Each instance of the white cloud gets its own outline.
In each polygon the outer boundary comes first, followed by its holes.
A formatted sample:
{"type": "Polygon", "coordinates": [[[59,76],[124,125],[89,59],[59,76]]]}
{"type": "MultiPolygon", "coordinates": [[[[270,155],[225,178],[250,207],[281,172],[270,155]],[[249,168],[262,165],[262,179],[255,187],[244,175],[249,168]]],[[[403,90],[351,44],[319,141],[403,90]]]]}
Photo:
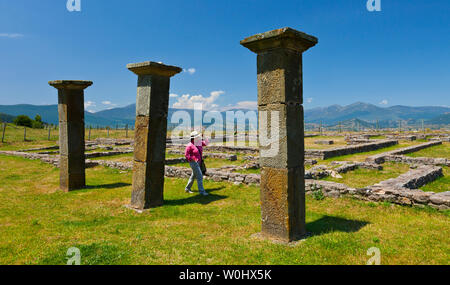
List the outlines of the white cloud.
{"type": "Polygon", "coordinates": [[[23,34],[15,33],[0,33],[0,37],[13,38],[20,38],[25,36],[23,34]]]}
{"type": "Polygon", "coordinates": [[[96,112],[91,108],[95,108],[96,107],[96,103],[92,101],[86,101],[84,104],[84,106],[86,111],[91,113],[96,112]]]}
{"type": "Polygon", "coordinates": [[[191,75],[193,75],[196,71],[196,69],[194,68],[187,68],[189,69],[184,69],[184,72],[186,72],[190,74],[191,75]]]}
{"type": "Polygon", "coordinates": [[[102,104],[105,106],[107,106],[107,110],[112,109],[118,106],[116,105],[118,104],[114,104],[110,101],[102,101],[102,104]]]}
{"type": "Polygon", "coordinates": [[[170,94],[169,97],[172,98],[176,98],[179,96],[176,94],[170,94]]]}
{"type": "Polygon", "coordinates": [[[383,100],[378,104],[383,105],[387,105],[388,104],[388,100],[385,99],[383,100]]]}
{"type": "Polygon", "coordinates": [[[312,103],[313,99],[314,98],[307,98],[306,101],[306,103],[312,103]]]}
{"type": "Polygon", "coordinates": [[[185,94],[180,97],[178,97],[176,102],[174,103],[172,107],[174,108],[183,109],[194,109],[194,105],[197,104],[202,104],[203,109],[206,110],[213,110],[218,108],[220,106],[215,103],[215,102],[219,97],[225,93],[224,91],[215,91],[211,92],[209,97],[203,97],[203,95],[195,95],[185,94]]]}
{"type": "Polygon", "coordinates": [[[257,101],[241,101],[233,105],[228,105],[225,109],[224,107],[222,111],[224,111],[234,109],[241,109],[256,110],[258,106],[257,105],[257,101]]]}

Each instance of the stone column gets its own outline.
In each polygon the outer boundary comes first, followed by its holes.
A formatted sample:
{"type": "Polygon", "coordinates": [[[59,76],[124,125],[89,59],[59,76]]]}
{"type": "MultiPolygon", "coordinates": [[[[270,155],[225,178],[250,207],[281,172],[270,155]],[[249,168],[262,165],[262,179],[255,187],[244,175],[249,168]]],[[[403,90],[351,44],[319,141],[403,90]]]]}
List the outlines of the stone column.
{"type": "Polygon", "coordinates": [[[260,120],[259,125],[259,134],[263,129],[270,133],[272,124],[271,113],[278,115],[279,121],[279,145],[278,152],[265,158],[261,153],[269,147],[260,147],[261,184],[262,236],[273,239],[289,242],[300,239],[306,235],[305,222],[305,196],[304,173],[304,128],[302,66],[302,53],[318,43],[317,38],[289,28],[284,28],[252,36],[241,41],[242,45],[257,54],[258,106],[259,113],[267,112],[267,123],[260,120]]]}
{"type": "Polygon", "coordinates": [[[130,207],[134,209],[142,210],[163,205],[163,195],[167,123],[169,96],[170,78],[183,70],[179,67],[169,66],[154,62],[144,62],[126,65],[128,69],[138,75],[138,80],[136,106],[136,115],[134,149],[133,178],[131,203],[130,207]]]}
{"type": "Polygon", "coordinates": [[[84,188],[86,184],[85,179],[85,142],[84,119],[84,89],[92,85],[92,81],[75,81],[64,80],[60,81],[52,81],[48,83],[58,90],[59,133],[60,161],[60,188],[65,191],[69,191],[84,188]]]}

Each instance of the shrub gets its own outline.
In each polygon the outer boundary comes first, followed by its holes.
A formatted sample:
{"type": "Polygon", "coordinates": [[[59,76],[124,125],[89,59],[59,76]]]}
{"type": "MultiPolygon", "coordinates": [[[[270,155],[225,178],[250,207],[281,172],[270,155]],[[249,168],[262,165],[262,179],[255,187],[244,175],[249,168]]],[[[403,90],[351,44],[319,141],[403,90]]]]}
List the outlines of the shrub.
{"type": "Polygon", "coordinates": [[[315,184],[311,186],[311,189],[313,198],[316,200],[323,200],[325,197],[322,191],[322,188],[319,186],[315,184]]]}
{"type": "Polygon", "coordinates": [[[32,119],[25,115],[18,115],[14,120],[14,124],[16,124],[18,126],[32,127],[33,121],[32,119]]]}

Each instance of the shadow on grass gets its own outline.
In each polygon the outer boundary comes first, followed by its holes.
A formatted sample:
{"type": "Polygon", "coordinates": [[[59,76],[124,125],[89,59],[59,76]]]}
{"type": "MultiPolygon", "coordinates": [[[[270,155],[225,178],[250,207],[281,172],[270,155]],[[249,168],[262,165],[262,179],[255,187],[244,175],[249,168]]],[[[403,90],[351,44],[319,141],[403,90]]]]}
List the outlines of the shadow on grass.
{"type": "MultiPolygon", "coordinates": [[[[100,189],[109,189],[120,188],[128,186],[132,186],[131,185],[130,183],[112,183],[112,184],[94,185],[89,185],[85,187],[84,190],[100,189]]],[[[82,190],[83,190],[83,189],[79,189],[82,190]]]]}
{"type": "Polygon", "coordinates": [[[194,195],[189,197],[181,199],[171,200],[166,200],[165,199],[164,204],[168,206],[175,206],[191,204],[199,204],[206,205],[213,202],[224,199],[228,198],[228,196],[227,196],[212,194],[212,192],[219,191],[225,188],[226,187],[217,187],[219,188],[204,189],[210,194],[207,196],[203,196],[199,194],[186,194],[189,195],[194,195]]]}
{"type": "Polygon", "coordinates": [[[324,216],[319,219],[312,222],[307,223],[306,226],[307,231],[311,233],[312,236],[316,236],[338,231],[341,232],[353,233],[358,231],[369,223],[365,221],[351,220],[346,219],[337,217],[329,216],[324,216]]]}

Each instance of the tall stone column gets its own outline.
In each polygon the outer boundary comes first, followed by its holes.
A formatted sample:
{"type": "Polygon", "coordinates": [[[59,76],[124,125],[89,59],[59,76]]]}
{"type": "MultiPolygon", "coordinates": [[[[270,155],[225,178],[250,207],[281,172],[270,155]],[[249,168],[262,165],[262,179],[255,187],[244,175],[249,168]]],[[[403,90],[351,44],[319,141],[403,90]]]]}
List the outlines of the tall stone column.
{"type": "Polygon", "coordinates": [[[136,115],[134,149],[133,179],[131,203],[130,207],[134,209],[142,210],[163,205],[163,197],[164,175],[168,109],[169,101],[170,78],[183,70],[179,67],[169,66],[154,62],[144,62],[142,63],[128,64],[126,68],[138,75],[138,81],[136,107],[136,115]]]}
{"type": "Polygon", "coordinates": [[[279,138],[278,150],[271,154],[267,151],[270,146],[260,146],[261,186],[262,236],[273,239],[289,242],[300,239],[306,234],[305,223],[305,195],[304,172],[304,128],[302,66],[302,53],[317,44],[317,38],[289,28],[284,28],[255,35],[241,41],[242,45],[257,54],[258,106],[259,115],[267,113],[267,121],[259,120],[259,134],[265,133],[278,132],[279,138]],[[279,127],[273,129],[272,124],[279,127]],[[274,120],[279,119],[278,124],[274,120]]]}
{"type": "Polygon", "coordinates": [[[84,188],[86,184],[85,179],[85,140],[84,117],[84,89],[92,85],[92,81],[81,81],[61,80],[59,81],[50,81],[49,84],[59,90],[58,91],[59,132],[60,162],[60,188],[65,191],[69,191],[84,188]]]}

